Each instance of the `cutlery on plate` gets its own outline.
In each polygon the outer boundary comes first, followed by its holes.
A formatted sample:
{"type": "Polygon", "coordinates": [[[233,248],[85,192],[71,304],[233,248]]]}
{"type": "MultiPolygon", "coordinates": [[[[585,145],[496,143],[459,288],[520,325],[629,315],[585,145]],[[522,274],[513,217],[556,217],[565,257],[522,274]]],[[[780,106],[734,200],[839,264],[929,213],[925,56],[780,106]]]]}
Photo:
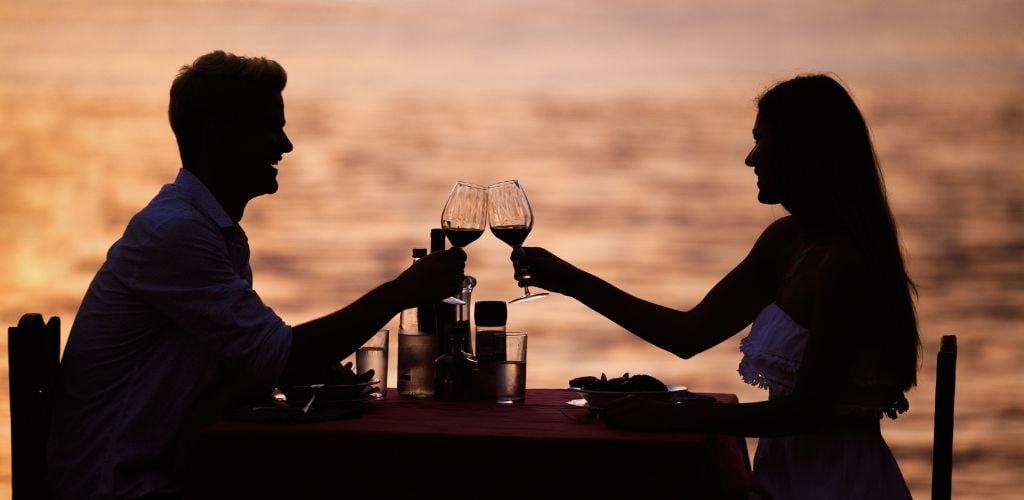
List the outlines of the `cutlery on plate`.
{"type": "Polygon", "coordinates": [[[307,413],[318,394],[320,389],[324,387],[324,384],[314,384],[309,387],[314,391],[309,400],[306,404],[302,409],[302,413],[307,413]]]}

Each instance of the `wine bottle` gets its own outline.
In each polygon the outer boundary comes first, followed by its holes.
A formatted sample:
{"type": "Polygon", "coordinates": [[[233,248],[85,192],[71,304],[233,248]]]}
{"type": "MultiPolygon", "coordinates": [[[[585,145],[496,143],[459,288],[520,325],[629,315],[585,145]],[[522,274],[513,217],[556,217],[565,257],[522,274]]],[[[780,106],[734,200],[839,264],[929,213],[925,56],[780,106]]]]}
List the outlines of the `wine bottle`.
{"type": "Polygon", "coordinates": [[[469,323],[464,321],[457,321],[449,329],[448,340],[445,344],[448,350],[435,359],[435,394],[438,399],[447,400],[468,400],[474,398],[474,379],[477,372],[477,361],[468,353],[461,348],[464,342],[465,337],[469,335],[469,323]]]}
{"type": "MultiPolygon", "coordinates": [[[[420,319],[419,308],[415,307],[401,311],[400,316],[398,343],[398,390],[400,395],[414,397],[429,397],[434,395],[435,374],[434,370],[437,353],[437,341],[434,335],[424,331],[420,327],[420,319]]],[[[413,263],[426,256],[428,251],[424,248],[414,248],[412,252],[413,263]]]]}
{"type": "MultiPolygon", "coordinates": [[[[467,325],[472,324],[470,311],[472,310],[472,292],[478,281],[472,276],[466,275],[463,280],[461,293],[457,297],[464,303],[455,306],[456,310],[456,321],[465,321],[467,325]]],[[[474,354],[473,335],[466,335],[462,347],[467,353],[474,354]]]]}
{"type": "MultiPolygon", "coordinates": [[[[436,336],[437,348],[437,353],[447,353],[446,345],[450,328],[456,322],[458,311],[456,305],[448,304],[442,301],[438,301],[420,308],[419,321],[420,329],[436,336]]],[[[433,228],[430,232],[430,253],[445,251],[445,236],[443,230],[439,228],[433,228]]]]}

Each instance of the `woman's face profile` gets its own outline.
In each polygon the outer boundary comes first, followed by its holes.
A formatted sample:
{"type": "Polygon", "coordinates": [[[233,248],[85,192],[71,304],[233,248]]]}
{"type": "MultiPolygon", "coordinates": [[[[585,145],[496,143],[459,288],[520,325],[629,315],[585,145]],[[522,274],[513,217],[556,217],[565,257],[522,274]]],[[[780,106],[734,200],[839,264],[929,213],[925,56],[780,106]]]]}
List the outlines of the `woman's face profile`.
{"type": "Polygon", "coordinates": [[[755,144],[747,156],[744,163],[749,167],[753,167],[757,179],[758,195],[758,201],[763,204],[776,204],[781,203],[778,182],[778,173],[776,148],[771,131],[765,126],[759,112],[752,131],[755,144]]]}

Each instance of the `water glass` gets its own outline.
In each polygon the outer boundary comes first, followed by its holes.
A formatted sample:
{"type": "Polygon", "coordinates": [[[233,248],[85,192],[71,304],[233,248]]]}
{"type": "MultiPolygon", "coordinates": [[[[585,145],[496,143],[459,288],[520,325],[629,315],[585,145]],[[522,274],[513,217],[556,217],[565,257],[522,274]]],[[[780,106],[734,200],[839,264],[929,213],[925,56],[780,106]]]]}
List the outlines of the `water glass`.
{"type": "Polygon", "coordinates": [[[505,349],[505,356],[495,361],[495,385],[497,403],[505,405],[521,404],[525,402],[526,388],[527,332],[507,332],[501,337],[504,337],[505,349]]]}
{"type": "Polygon", "coordinates": [[[375,371],[373,378],[380,382],[375,386],[380,390],[374,393],[374,398],[381,399],[385,397],[387,389],[389,329],[381,329],[358,349],[356,359],[356,372],[361,375],[371,369],[375,371]]]}

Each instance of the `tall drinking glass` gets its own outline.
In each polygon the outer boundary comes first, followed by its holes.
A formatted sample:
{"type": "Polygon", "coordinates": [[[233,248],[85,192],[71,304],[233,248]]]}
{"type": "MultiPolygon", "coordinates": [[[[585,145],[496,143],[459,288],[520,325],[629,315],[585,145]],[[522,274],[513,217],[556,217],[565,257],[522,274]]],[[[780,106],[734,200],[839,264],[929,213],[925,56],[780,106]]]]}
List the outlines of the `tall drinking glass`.
{"type": "Polygon", "coordinates": [[[495,362],[495,387],[496,403],[506,405],[521,404],[525,402],[526,390],[527,332],[507,332],[500,335],[500,341],[504,342],[504,354],[503,358],[495,362]]]}
{"type": "Polygon", "coordinates": [[[381,329],[357,350],[356,359],[356,372],[362,374],[374,369],[374,376],[379,382],[376,387],[378,391],[372,394],[375,399],[382,399],[386,396],[388,363],[389,330],[381,329]]]}
{"type": "MultiPolygon", "coordinates": [[[[486,187],[463,181],[458,181],[454,185],[443,209],[441,217],[441,227],[445,235],[453,246],[462,248],[470,244],[481,236],[487,225],[487,199],[488,193],[486,187]]],[[[448,297],[445,303],[462,305],[466,302],[454,297],[448,297]]]]}
{"type": "MultiPolygon", "coordinates": [[[[511,246],[521,257],[526,255],[521,246],[532,229],[533,219],[532,209],[523,189],[517,180],[509,180],[491,185],[487,188],[488,208],[488,220],[491,232],[499,239],[511,246]]],[[[509,301],[509,303],[523,302],[539,298],[549,294],[545,292],[531,293],[527,285],[523,285],[524,295],[509,301]]],[[[529,269],[526,265],[516,268],[516,277],[520,280],[529,279],[529,269]]]]}

